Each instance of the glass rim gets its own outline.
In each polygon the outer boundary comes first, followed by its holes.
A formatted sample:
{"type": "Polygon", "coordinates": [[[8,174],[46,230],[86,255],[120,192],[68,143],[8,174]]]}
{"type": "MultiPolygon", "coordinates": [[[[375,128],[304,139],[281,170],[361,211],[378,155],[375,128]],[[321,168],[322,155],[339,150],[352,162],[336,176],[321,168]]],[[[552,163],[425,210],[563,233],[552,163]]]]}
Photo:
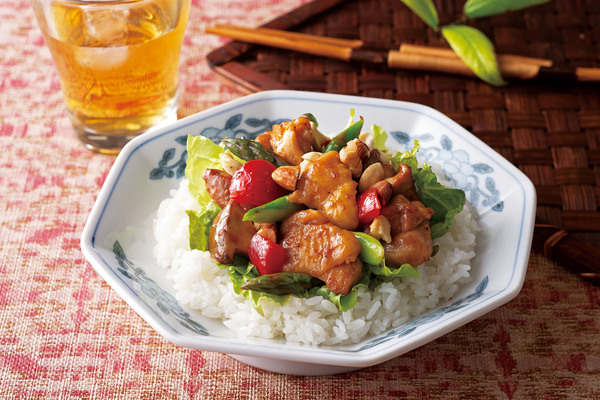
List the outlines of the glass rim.
{"type": "Polygon", "coordinates": [[[118,5],[128,5],[132,4],[150,2],[155,0],[41,0],[50,3],[57,3],[66,5],[81,6],[95,6],[118,5]]]}

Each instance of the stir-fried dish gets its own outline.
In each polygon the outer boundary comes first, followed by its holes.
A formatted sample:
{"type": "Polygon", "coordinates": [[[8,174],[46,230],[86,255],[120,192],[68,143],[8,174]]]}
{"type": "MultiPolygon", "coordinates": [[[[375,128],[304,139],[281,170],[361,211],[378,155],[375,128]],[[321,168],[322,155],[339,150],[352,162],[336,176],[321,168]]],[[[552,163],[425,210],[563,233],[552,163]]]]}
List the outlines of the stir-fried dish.
{"type": "Polygon", "coordinates": [[[342,309],[351,307],[357,301],[352,296],[354,286],[369,284],[384,277],[418,276],[417,267],[430,259],[436,252],[433,239],[444,234],[466,200],[462,191],[443,187],[428,166],[419,167],[416,158],[419,143],[410,151],[393,155],[382,145],[387,134],[375,126],[373,133],[362,131],[364,121],[351,122],[341,133],[330,138],[319,132],[317,121],[310,113],[296,119],[278,124],[254,140],[225,139],[219,147],[201,136],[188,138],[188,167],[185,172],[190,182],[190,190],[205,208],[197,212],[190,211],[190,247],[210,252],[219,265],[230,270],[235,289],[249,296],[322,295],[331,299],[342,309]]]}

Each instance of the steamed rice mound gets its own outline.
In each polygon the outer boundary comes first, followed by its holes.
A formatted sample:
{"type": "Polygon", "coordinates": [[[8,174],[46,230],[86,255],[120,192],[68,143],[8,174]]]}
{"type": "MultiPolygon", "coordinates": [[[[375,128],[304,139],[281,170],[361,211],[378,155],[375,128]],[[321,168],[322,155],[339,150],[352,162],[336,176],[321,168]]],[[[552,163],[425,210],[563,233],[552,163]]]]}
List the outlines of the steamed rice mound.
{"type": "Polygon", "coordinates": [[[356,343],[368,336],[380,334],[391,328],[397,327],[453,298],[459,288],[470,281],[470,261],[475,255],[475,240],[478,227],[475,215],[468,204],[456,217],[450,231],[442,237],[434,240],[434,245],[439,245],[439,252],[428,262],[418,267],[420,278],[398,278],[381,283],[371,290],[360,288],[357,306],[343,313],[330,301],[320,296],[308,298],[291,297],[287,303],[280,305],[267,298],[261,298],[259,305],[263,315],[257,311],[249,300],[234,293],[227,270],[218,268],[208,253],[189,249],[188,219],[186,210],[199,208],[197,201],[188,193],[187,180],[183,179],[179,188],[171,192],[171,197],[161,202],[155,222],[154,232],[157,243],[153,251],[159,266],[169,269],[168,276],[174,283],[175,296],[181,304],[198,311],[207,317],[219,319],[239,335],[266,338],[284,338],[290,342],[311,345],[327,345],[356,343]]]}

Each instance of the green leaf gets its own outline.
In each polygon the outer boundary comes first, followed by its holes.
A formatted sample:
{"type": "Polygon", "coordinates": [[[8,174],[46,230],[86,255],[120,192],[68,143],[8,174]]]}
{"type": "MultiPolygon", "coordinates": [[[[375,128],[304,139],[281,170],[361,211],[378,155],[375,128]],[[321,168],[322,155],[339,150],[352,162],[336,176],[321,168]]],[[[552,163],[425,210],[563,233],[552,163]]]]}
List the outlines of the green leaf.
{"type": "Polygon", "coordinates": [[[493,46],[490,40],[480,31],[475,28],[464,25],[449,25],[442,28],[442,34],[454,51],[479,78],[488,83],[495,86],[501,86],[507,84],[501,77],[493,46]]]}
{"type": "Polygon", "coordinates": [[[463,208],[466,198],[465,194],[462,190],[453,188],[447,188],[438,182],[437,178],[429,165],[425,165],[422,169],[413,170],[413,174],[420,198],[424,205],[433,209],[434,213],[431,219],[432,226],[431,231],[433,239],[443,236],[452,224],[454,218],[463,208]]]}
{"type": "Polygon", "coordinates": [[[371,130],[372,134],[373,132],[374,146],[375,148],[381,150],[387,150],[386,143],[388,136],[386,131],[381,127],[377,125],[372,125],[371,130]]]}
{"type": "Polygon", "coordinates": [[[353,286],[349,294],[345,295],[332,292],[324,285],[311,288],[308,292],[310,296],[314,296],[318,295],[330,300],[343,312],[350,310],[356,305],[358,297],[357,291],[359,287],[368,287],[370,283],[370,276],[369,271],[365,268],[363,268],[363,276],[360,282],[353,286]]]}
{"type": "Polygon", "coordinates": [[[469,0],[464,4],[463,11],[466,16],[470,18],[480,18],[500,14],[509,11],[513,11],[549,2],[551,0],[500,0],[502,1],[494,0],[469,0]]]}
{"type": "Polygon", "coordinates": [[[188,157],[186,163],[185,174],[189,181],[188,188],[191,194],[198,200],[201,205],[208,204],[211,200],[206,190],[205,182],[202,176],[205,169],[217,167],[221,169],[219,154],[225,151],[222,147],[214,143],[209,139],[200,135],[196,136],[188,135],[187,142],[187,147],[188,157]]]}
{"type": "Polygon", "coordinates": [[[407,165],[413,170],[417,170],[418,166],[417,154],[420,148],[420,143],[418,140],[414,140],[412,149],[404,152],[397,152],[390,160],[396,169],[398,168],[398,164],[402,163],[407,165]]]}
{"type": "Polygon", "coordinates": [[[214,219],[222,209],[213,201],[210,201],[207,205],[198,211],[191,210],[187,210],[189,221],[189,239],[190,249],[194,250],[195,249],[203,251],[209,251],[209,232],[214,219]]]}
{"type": "Polygon", "coordinates": [[[400,0],[423,20],[426,24],[435,29],[437,29],[439,25],[439,20],[436,8],[432,0],[400,0]]]}
{"type": "Polygon", "coordinates": [[[376,265],[368,264],[367,266],[370,270],[371,273],[377,276],[394,277],[414,277],[418,278],[420,275],[417,269],[409,264],[404,264],[397,268],[391,268],[385,265],[385,262],[380,262],[382,263],[376,265]]]}

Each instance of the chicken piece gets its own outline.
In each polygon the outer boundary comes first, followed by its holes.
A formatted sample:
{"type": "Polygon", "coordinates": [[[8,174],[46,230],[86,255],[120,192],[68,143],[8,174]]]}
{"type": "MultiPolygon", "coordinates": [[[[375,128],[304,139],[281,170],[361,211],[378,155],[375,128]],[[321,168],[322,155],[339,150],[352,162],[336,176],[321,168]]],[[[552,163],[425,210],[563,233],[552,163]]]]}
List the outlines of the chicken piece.
{"type": "Polygon", "coordinates": [[[363,265],[361,261],[358,259],[353,262],[337,266],[330,269],[324,275],[316,278],[323,280],[330,291],[336,293],[345,295],[349,293],[353,286],[357,284],[362,278],[362,271],[363,265]]]}
{"type": "Polygon", "coordinates": [[[214,220],[209,233],[209,251],[213,258],[217,261],[225,264],[233,262],[235,254],[247,255],[251,239],[257,231],[252,221],[242,221],[243,216],[247,210],[237,202],[230,200],[214,220]]]}
{"type": "Polygon", "coordinates": [[[431,237],[430,227],[428,221],[425,221],[417,227],[407,232],[401,232],[394,235],[391,243],[383,243],[386,264],[394,266],[400,266],[403,264],[409,264],[414,267],[416,267],[429,260],[433,251],[433,245],[431,237]]]}
{"type": "Polygon", "coordinates": [[[257,136],[254,140],[260,144],[266,149],[269,150],[273,150],[270,143],[271,139],[272,132],[271,131],[267,131],[267,132],[257,136]]]}
{"type": "Polygon", "coordinates": [[[216,169],[206,169],[203,173],[203,178],[206,184],[207,191],[212,200],[216,202],[222,209],[227,205],[230,196],[229,189],[232,177],[233,176],[224,171],[216,169]]]}
{"type": "Polygon", "coordinates": [[[398,166],[398,171],[395,175],[391,177],[386,179],[391,185],[393,190],[393,194],[401,194],[408,198],[411,201],[418,200],[420,199],[416,188],[412,174],[411,168],[407,165],[401,162],[398,166]]]}
{"type": "Polygon", "coordinates": [[[327,287],[335,293],[348,294],[351,288],[362,279],[362,264],[358,258],[361,248],[359,241],[350,231],[337,227],[318,211],[310,209],[294,213],[284,221],[281,227],[282,240],[280,244],[287,250],[287,260],[283,267],[283,271],[305,273],[324,281],[327,287]]]}
{"type": "Polygon", "coordinates": [[[392,198],[390,202],[386,206],[381,209],[381,215],[385,216],[390,221],[392,237],[398,233],[410,231],[416,227],[424,221],[429,221],[434,213],[433,209],[425,207],[420,201],[409,201],[403,194],[398,194],[392,198]]]}
{"type": "Polygon", "coordinates": [[[271,134],[270,144],[274,152],[283,158],[287,162],[292,165],[299,165],[302,161],[302,155],[313,150],[313,135],[310,121],[305,117],[300,117],[291,121],[282,123],[278,125],[274,125],[271,134]]]}
{"type": "Polygon", "coordinates": [[[331,151],[314,161],[305,160],[301,167],[301,173],[296,186],[296,191],[289,195],[288,202],[301,203],[311,208],[318,210],[335,225],[348,230],[355,230],[358,225],[358,208],[356,198],[357,184],[352,178],[352,174],[346,166],[341,163],[337,152],[331,151]]]}

